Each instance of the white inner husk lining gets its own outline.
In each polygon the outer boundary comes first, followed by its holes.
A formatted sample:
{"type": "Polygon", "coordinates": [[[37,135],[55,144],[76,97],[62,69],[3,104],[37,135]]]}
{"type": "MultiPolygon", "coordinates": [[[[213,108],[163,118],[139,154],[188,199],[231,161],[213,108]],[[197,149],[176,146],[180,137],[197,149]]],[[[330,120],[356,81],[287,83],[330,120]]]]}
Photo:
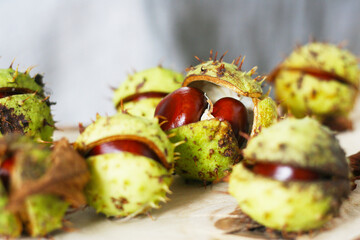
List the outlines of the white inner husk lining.
{"type": "MultiPolygon", "coordinates": [[[[247,110],[247,116],[249,125],[248,128],[248,134],[250,134],[252,129],[254,117],[254,104],[252,100],[252,98],[243,96],[238,94],[230,89],[210,82],[204,81],[194,81],[196,82],[192,82],[187,86],[197,88],[203,91],[208,99],[214,104],[218,100],[225,97],[231,97],[238,100],[242,103],[243,103],[247,110]]],[[[201,120],[205,120],[214,118],[210,111],[211,106],[208,106],[208,109],[206,109],[201,118],[201,120]]]]}

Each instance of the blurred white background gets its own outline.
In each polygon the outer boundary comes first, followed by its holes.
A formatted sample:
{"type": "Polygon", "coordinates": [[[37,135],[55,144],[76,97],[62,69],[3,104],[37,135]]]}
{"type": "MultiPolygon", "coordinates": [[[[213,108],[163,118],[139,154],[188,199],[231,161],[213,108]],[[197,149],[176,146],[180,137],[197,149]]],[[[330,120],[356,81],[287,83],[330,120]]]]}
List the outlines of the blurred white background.
{"type": "Polygon", "coordinates": [[[112,95],[111,86],[116,87],[131,73],[161,64],[167,67],[183,72],[186,67],[196,63],[194,55],[204,58],[209,57],[209,50],[213,49],[221,53],[230,50],[225,59],[229,61],[240,55],[246,55],[246,61],[243,69],[248,69],[257,64],[259,74],[265,74],[278,64],[296,45],[307,43],[310,36],[320,41],[339,43],[346,39],[348,43],[346,47],[357,55],[360,55],[360,1],[352,0],[314,0],[310,1],[262,0],[229,0],[225,1],[209,0],[176,1],[172,0],[142,0],[122,1],[110,0],[104,1],[86,0],[14,0],[10,1],[0,0],[0,68],[7,68],[13,59],[20,70],[25,70],[28,66],[37,65],[31,74],[42,73],[47,87],[47,92],[51,94],[51,100],[57,103],[53,108],[54,117],[58,127],[75,126],[80,122],[87,124],[95,117],[95,113],[112,115],[115,111],[111,101],[112,95]]]}

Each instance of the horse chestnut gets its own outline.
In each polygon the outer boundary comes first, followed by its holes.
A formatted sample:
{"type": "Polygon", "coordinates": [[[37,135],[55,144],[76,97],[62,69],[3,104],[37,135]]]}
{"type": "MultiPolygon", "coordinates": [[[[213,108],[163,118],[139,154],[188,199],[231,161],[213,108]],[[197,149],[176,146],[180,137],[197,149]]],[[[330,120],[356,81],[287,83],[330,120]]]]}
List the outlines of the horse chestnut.
{"type": "Polygon", "coordinates": [[[211,56],[209,61],[204,62],[194,67],[190,67],[183,83],[184,90],[179,90],[170,94],[159,103],[155,112],[163,129],[170,132],[172,142],[182,142],[176,147],[176,151],[180,153],[180,157],[175,163],[175,171],[184,178],[210,182],[220,179],[229,174],[231,167],[241,159],[240,149],[244,144],[243,134],[255,135],[262,129],[276,121],[277,116],[275,102],[266,95],[262,95],[261,83],[250,76],[255,73],[255,68],[248,72],[241,71],[242,61],[239,65],[240,57],[231,64],[222,62],[224,55],[218,60],[211,56]],[[187,94],[179,94],[187,89],[197,89],[187,94]]]}
{"type": "Polygon", "coordinates": [[[297,118],[302,118],[308,115],[315,117],[323,124],[337,131],[344,131],[352,128],[352,124],[348,116],[354,106],[355,100],[359,91],[360,75],[360,69],[358,64],[357,57],[350,52],[335,45],[327,43],[313,42],[297,48],[281,63],[270,74],[268,80],[275,83],[275,95],[285,112],[289,112],[297,118]]]}
{"type": "Polygon", "coordinates": [[[133,115],[149,118],[153,118],[155,108],[162,98],[166,96],[169,93],[181,87],[181,83],[183,80],[183,74],[159,66],[138,72],[137,72],[127,78],[114,92],[113,102],[118,112],[125,111],[133,115]]]}
{"type": "Polygon", "coordinates": [[[132,153],[136,155],[143,156],[150,158],[158,162],[161,162],[156,154],[150,147],[143,143],[135,140],[113,140],[115,141],[105,142],[100,144],[93,147],[86,155],[88,157],[93,156],[110,153],[123,152],[128,152],[132,153]]]}
{"type": "Polygon", "coordinates": [[[85,190],[89,205],[109,217],[118,217],[133,216],[144,213],[153,208],[159,208],[161,202],[166,202],[168,199],[166,194],[170,193],[169,187],[172,182],[172,174],[174,149],[174,145],[169,141],[168,137],[161,129],[157,123],[146,118],[134,116],[124,113],[119,113],[111,117],[103,117],[97,116],[97,119],[82,132],[74,144],[74,148],[86,157],[92,177],[85,190]]]}
{"type": "Polygon", "coordinates": [[[0,98],[2,98],[14,95],[23,94],[34,93],[34,92],[28,89],[24,88],[18,88],[2,87],[4,88],[0,88],[0,98]]]}
{"type": "Polygon", "coordinates": [[[214,105],[212,115],[216,118],[222,121],[227,121],[229,122],[237,140],[238,140],[240,147],[245,139],[241,137],[241,133],[247,133],[248,129],[248,121],[247,110],[243,103],[233,98],[227,97],[219,99],[214,105]]]}
{"type": "Polygon", "coordinates": [[[288,118],[264,130],[256,136],[250,139],[244,151],[244,158],[242,162],[234,167],[230,176],[229,187],[229,193],[237,199],[240,209],[246,214],[259,223],[269,228],[287,232],[301,232],[319,228],[339,213],[340,206],[350,193],[349,164],[343,150],[338,141],[330,130],[315,120],[307,117],[302,119],[288,118]]]}
{"type": "Polygon", "coordinates": [[[24,72],[19,72],[18,69],[14,70],[11,65],[9,69],[0,69],[0,136],[12,133],[22,134],[35,137],[45,141],[51,141],[53,132],[55,128],[53,119],[51,113],[49,97],[46,97],[44,91],[44,85],[42,81],[42,76],[38,74],[33,77],[29,75],[30,68],[24,72]]]}
{"type": "Polygon", "coordinates": [[[155,110],[155,117],[158,117],[161,128],[165,131],[185,125],[191,123],[199,121],[207,106],[207,100],[204,94],[201,90],[194,88],[187,87],[183,87],[176,90],[170,94],[160,101],[155,110]]]}
{"type": "Polygon", "coordinates": [[[300,167],[293,166],[285,164],[275,163],[258,162],[254,164],[248,164],[244,163],[245,167],[246,167],[255,174],[259,174],[266,177],[272,178],[276,180],[283,181],[310,181],[322,179],[330,179],[331,177],[327,174],[317,171],[300,167]]]}
{"type": "MultiPolygon", "coordinates": [[[[196,88],[188,87],[183,87],[176,90],[161,100],[155,110],[155,117],[158,117],[161,128],[165,131],[199,121],[204,113],[208,105],[204,92],[196,88]]],[[[234,133],[239,142],[240,146],[243,140],[240,136],[242,133],[246,133],[248,128],[248,119],[246,106],[234,98],[226,97],[218,100],[213,106],[212,116],[220,120],[229,122],[234,133]]]]}

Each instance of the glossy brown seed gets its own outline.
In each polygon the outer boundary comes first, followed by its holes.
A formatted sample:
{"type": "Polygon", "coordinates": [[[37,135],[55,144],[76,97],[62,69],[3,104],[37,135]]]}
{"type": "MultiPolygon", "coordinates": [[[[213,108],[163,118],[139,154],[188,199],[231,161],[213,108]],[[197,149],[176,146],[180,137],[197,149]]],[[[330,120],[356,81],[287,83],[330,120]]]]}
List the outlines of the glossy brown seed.
{"type": "Polygon", "coordinates": [[[163,98],[156,108],[155,113],[155,117],[158,117],[161,128],[165,131],[185,125],[191,123],[199,121],[207,106],[207,100],[204,93],[200,90],[195,88],[187,87],[182,87],[163,98]]]}
{"type": "Polygon", "coordinates": [[[12,88],[6,87],[4,88],[0,88],[0,98],[8,97],[9,96],[23,94],[31,93],[34,92],[28,89],[22,88],[12,88]]]}
{"type": "Polygon", "coordinates": [[[248,121],[247,110],[245,106],[240,101],[229,97],[225,97],[227,98],[222,98],[217,101],[213,106],[213,111],[212,115],[218,119],[222,121],[227,121],[229,122],[236,137],[240,146],[245,139],[241,136],[240,132],[246,133],[248,129],[248,121]]]}
{"type": "Polygon", "coordinates": [[[103,154],[109,153],[124,152],[128,152],[132,153],[136,155],[144,156],[152,159],[156,161],[160,162],[159,158],[158,157],[153,150],[152,150],[145,144],[141,142],[133,140],[116,140],[114,141],[106,142],[98,145],[92,148],[86,155],[88,157],[103,154]]]}
{"type": "Polygon", "coordinates": [[[325,81],[336,81],[340,83],[345,84],[352,87],[356,89],[358,89],[358,88],[357,84],[355,84],[348,79],[339,75],[334,72],[325,71],[319,68],[313,67],[298,67],[300,68],[294,67],[288,67],[287,70],[294,71],[299,71],[305,74],[311,75],[312,76],[320,80],[325,81]]]}
{"type": "Polygon", "coordinates": [[[246,165],[246,167],[255,173],[263,176],[272,178],[281,181],[310,181],[324,179],[331,179],[331,176],[309,169],[291,166],[282,164],[274,163],[267,163],[259,162],[253,165],[246,165]]]}
{"type": "MultiPolygon", "coordinates": [[[[133,101],[135,102],[143,99],[152,98],[161,98],[165,97],[168,93],[160,92],[142,92],[144,93],[139,93],[131,95],[123,99],[122,102],[125,103],[133,101]]],[[[120,105],[121,103],[117,104],[120,105]]]]}

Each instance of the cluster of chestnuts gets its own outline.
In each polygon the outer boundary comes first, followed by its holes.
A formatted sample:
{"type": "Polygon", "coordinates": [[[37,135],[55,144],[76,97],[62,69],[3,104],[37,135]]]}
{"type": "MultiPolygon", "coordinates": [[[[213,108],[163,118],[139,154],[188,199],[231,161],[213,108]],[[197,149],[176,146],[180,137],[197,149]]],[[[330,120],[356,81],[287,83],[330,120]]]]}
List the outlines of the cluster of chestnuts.
{"type": "Polygon", "coordinates": [[[256,67],[247,72],[242,70],[244,59],[240,57],[229,63],[224,61],[225,54],[218,58],[211,50],[209,59],[204,61],[196,57],[200,63],[187,69],[186,75],[159,66],[135,73],[127,78],[114,92],[113,102],[118,112],[112,116],[97,116],[95,121],[85,127],[80,124],[80,135],[74,143],[70,144],[64,139],[50,144],[55,127],[51,113],[49,97],[45,96],[41,75],[30,76],[30,68],[23,73],[11,67],[0,71],[0,236],[17,237],[24,233],[34,236],[44,236],[55,230],[63,227],[63,218],[69,206],[77,208],[86,204],[108,217],[131,217],[148,212],[169,200],[170,188],[175,173],[187,180],[198,181],[205,184],[215,183],[229,175],[229,193],[236,198],[242,211],[255,221],[271,229],[289,232],[304,232],[321,227],[338,213],[343,200],[350,194],[353,178],[349,162],[334,135],[324,124],[338,130],[350,129],[351,125],[348,115],[352,108],[359,88],[360,72],[355,57],[350,53],[333,45],[321,43],[312,43],[296,50],[269,75],[269,81],[274,83],[276,98],[285,112],[293,116],[279,116],[277,104],[261,87],[265,77],[254,77],[256,67]]]}
{"type": "Polygon", "coordinates": [[[244,61],[240,61],[240,57],[232,63],[223,62],[224,55],[218,60],[211,56],[208,61],[203,61],[198,65],[189,69],[181,88],[166,96],[156,107],[155,115],[158,119],[162,129],[171,135],[170,141],[183,143],[178,145],[175,150],[180,153],[180,157],[175,163],[175,172],[187,179],[209,182],[221,179],[229,174],[233,165],[241,161],[241,150],[246,142],[244,136],[255,135],[263,128],[267,127],[277,120],[276,106],[272,99],[262,92],[260,80],[251,78],[256,69],[246,72],[240,70],[244,61]]]}
{"type": "Polygon", "coordinates": [[[30,67],[24,73],[13,69],[12,65],[7,69],[0,69],[0,236],[17,237],[24,233],[34,237],[45,236],[52,231],[63,228],[63,219],[68,207],[80,207],[86,204],[83,189],[89,179],[89,173],[84,158],[63,138],[50,146],[54,129],[54,121],[51,115],[49,97],[45,96],[42,76],[37,73],[34,77],[30,76],[30,67]]]}
{"type": "Polygon", "coordinates": [[[123,109],[127,109],[128,113],[138,116],[149,118],[153,118],[155,109],[161,99],[181,86],[183,79],[183,75],[170,69],[163,68],[162,66],[157,66],[159,67],[152,68],[129,75],[127,79],[116,89],[114,89],[114,93],[113,102],[116,108],[120,113],[123,109]]]}

